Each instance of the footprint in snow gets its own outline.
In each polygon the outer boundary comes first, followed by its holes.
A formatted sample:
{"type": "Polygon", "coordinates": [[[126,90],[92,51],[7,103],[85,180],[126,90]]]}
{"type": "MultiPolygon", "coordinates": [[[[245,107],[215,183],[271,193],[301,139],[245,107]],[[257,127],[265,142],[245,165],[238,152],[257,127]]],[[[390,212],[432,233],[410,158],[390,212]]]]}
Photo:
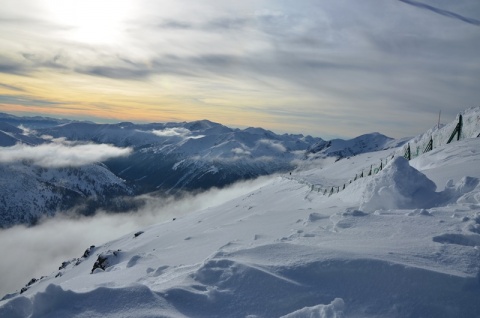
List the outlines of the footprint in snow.
{"type": "Polygon", "coordinates": [[[369,215],[370,214],[359,210],[353,209],[347,209],[343,214],[342,212],[342,216],[346,217],[349,216],[357,217],[361,217],[369,215]]]}
{"type": "Polygon", "coordinates": [[[319,213],[311,213],[308,218],[308,222],[315,222],[320,220],[329,218],[329,216],[326,216],[319,213]]]}
{"type": "Polygon", "coordinates": [[[254,241],[264,238],[265,238],[265,235],[259,234],[255,234],[254,237],[254,241]]]}
{"type": "Polygon", "coordinates": [[[165,272],[165,270],[169,268],[170,267],[165,265],[163,266],[158,267],[155,271],[152,276],[157,277],[161,275],[165,272]]]}
{"type": "Polygon", "coordinates": [[[130,268],[136,265],[138,261],[142,258],[140,255],[136,255],[132,257],[129,261],[126,266],[128,268],[130,268]]]}
{"type": "Polygon", "coordinates": [[[370,214],[356,209],[350,208],[345,211],[345,212],[341,213],[337,213],[330,216],[329,218],[332,223],[333,227],[332,225],[331,231],[336,232],[338,232],[338,229],[343,229],[352,228],[358,220],[355,220],[359,217],[364,217],[369,215],[370,214]]]}
{"type": "Polygon", "coordinates": [[[433,216],[433,214],[429,211],[426,209],[416,209],[406,214],[408,216],[418,216],[416,215],[425,216],[433,216]]]}

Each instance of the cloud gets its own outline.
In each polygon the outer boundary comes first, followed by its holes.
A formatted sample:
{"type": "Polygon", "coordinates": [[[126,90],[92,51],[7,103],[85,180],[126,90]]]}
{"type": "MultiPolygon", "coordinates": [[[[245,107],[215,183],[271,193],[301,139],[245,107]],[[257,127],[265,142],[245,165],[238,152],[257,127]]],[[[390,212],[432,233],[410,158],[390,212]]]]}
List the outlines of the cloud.
{"type": "Polygon", "coordinates": [[[0,95],[0,103],[12,104],[30,106],[53,106],[60,105],[62,104],[54,101],[36,98],[32,98],[28,96],[20,95],[15,96],[7,95],[0,95]]]}
{"type": "Polygon", "coordinates": [[[160,137],[174,137],[176,136],[185,137],[191,134],[191,131],[185,128],[181,127],[175,127],[173,128],[167,128],[163,130],[153,130],[152,133],[160,137]]]}
{"type": "Polygon", "coordinates": [[[205,30],[212,30],[216,32],[222,32],[234,30],[239,30],[243,29],[252,25],[252,20],[247,17],[230,17],[227,16],[215,18],[205,23],[202,28],[205,30]]]}
{"type": "Polygon", "coordinates": [[[0,73],[4,73],[17,75],[21,75],[26,74],[27,69],[26,66],[21,63],[10,60],[4,56],[0,56],[0,73]]]}
{"type": "Polygon", "coordinates": [[[244,155],[248,156],[251,155],[251,151],[238,147],[239,148],[236,148],[232,149],[232,151],[235,155],[242,156],[246,156],[244,155]]]}
{"type": "Polygon", "coordinates": [[[66,57],[59,53],[53,54],[50,52],[40,52],[34,53],[27,52],[21,53],[15,53],[8,56],[0,55],[0,73],[28,76],[35,71],[44,68],[48,69],[65,70],[69,68],[66,57]]]}
{"type": "Polygon", "coordinates": [[[274,150],[282,153],[287,152],[287,149],[281,144],[277,142],[271,140],[263,139],[262,139],[258,141],[259,146],[260,145],[265,145],[265,146],[274,150]]]}
{"type": "Polygon", "coordinates": [[[465,22],[472,25],[479,26],[480,26],[480,20],[463,16],[459,14],[446,10],[435,7],[430,5],[415,1],[409,0],[399,0],[399,1],[410,5],[436,13],[440,15],[459,20],[460,21],[465,22]]]}
{"type": "Polygon", "coordinates": [[[157,136],[162,137],[179,137],[183,139],[200,139],[206,136],[204,135],[191,135],[191,131],[185,128],[181,127],[176,127],[172,128],[168,128],[161,130],[156,130],[150,131],[157,136]]]}
{"type": "Polygon", "coordinates": [[[90,245],[98,246],[119,237],[157,223],[170,221],[209,207],[213,207],[250,192],[265,185],[273,177],[264,177],[258,179],[235,184],[224,189],[213,189],[203,193],[195,195],[186,194],[180,199],[175,199],[171,197],[162,198],[146,195],[133,199],[144,203],[141,209],[132,213],[112,214],[99,211],[94,217],[79,217],[73,210],[68,214],[58,215],[57,217],[43,220],[37,225],[32,227],[17,226],[4,230],[0,230],[0,253],[2,257],[0,263],[0,300],[5,294],[19,291],[32,277],[39,278],[44,275],[49,275],[59,267],[62,262],[81,256],[90,245]]]}
{"type": "Polygon", "coordinates": [[[13,91],[22,92],[26,91],[24,89],[20,87],[7,84],[1,83],[0,84],[0,88],[3,87],[3,88],[13,91]]]}
{"type": "Polygon", "coordinates": [[[128,156],[132,152],[132,148],[120,148],[105,144],[87,144],[73,145],[65,142],[65,140],[59,140],[63,143],[52,143],[35,146],[31,146],[23,144],[19,144],[9,147],[0,147],[0,163],[10,163],[24,160],[31,161],[33,164],[44,167],[70,167],[81,166],[93,163],[100,162],[116,157],[128,156]]]}
{"type": "Polygon", "coordinates": [[[22,135],[27,136],[32,135],[30,134],[35,133],[35,131],[29,128],[24,126],[22,124],[17,127],[22,130],[22,135]]]}
{"type": "Polygon", "coordinates": [[[148,68],[141,66],[132,67],[110,66],[87,66],[85,67],[76,68],[77,72],[90,75],[110,78],[117,79],[125,79],[138,80],[143,79],[156,72],[148,68]]]}
{"type": "Polygon", "coordinates": [[[165,29],[184,30],[190,30],[195,28],[193,24],[183,21],[169,19],[157,24],[156,27],[157,27],[161,29],[165,29]]]}

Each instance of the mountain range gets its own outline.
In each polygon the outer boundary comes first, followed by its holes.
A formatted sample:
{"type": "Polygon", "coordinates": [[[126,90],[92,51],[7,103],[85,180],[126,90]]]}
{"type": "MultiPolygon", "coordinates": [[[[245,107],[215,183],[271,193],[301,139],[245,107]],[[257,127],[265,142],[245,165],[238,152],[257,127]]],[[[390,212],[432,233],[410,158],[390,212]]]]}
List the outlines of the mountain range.
{"type": "Polygon", "coordinates": [[[149,193],[161,196],[178,196],[185,192],[204,191],[213,187],[221,188],[240,180],[252,179],[260,176],[291,171],[297,167],[299,161],[314,157],[333,157],[338,159],[362,153],[394,147],[402,143],[378,133],[365,135],[349,140],[338,139],[329,141],[299,134],[279,134],[260,128],[235,129],[206,120],[192,122],[137,124],[126,122],[114,124],[100,124],[42,117],[20,117],[0,113],[0,150],[7,151],[18,145],[36,146],[50,144],[60,144],[70,147],[88,144],[105,145],[132,150],[128,156],[114,156],[100,162],[93,162],[87,165],[58,167],[49,165],[40,167],[30,160],[0,161],[0,168],[4,177],[0,181],[3,185],[0,191],[0,227],[7,227],[19,223],[32,224],[44,216],[51,216],[58,212],[73,209],[84,214],[90,214],[99,208],[110,211],[125,211],[132,208],[131,196],[149,193]],[[14,195],[20,188],[22,193],[14,195]]]}

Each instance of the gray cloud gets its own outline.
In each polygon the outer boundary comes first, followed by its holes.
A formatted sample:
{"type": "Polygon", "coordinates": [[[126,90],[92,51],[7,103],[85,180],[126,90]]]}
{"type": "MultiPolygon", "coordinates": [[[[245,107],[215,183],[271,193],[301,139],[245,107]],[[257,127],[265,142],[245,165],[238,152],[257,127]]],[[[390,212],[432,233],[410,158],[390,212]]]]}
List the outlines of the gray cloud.
{"type": "Polygon", "coordinates": [[[183,30],[190,30],[195,28],[196,27],[192,24],[184,21],[172,20],[165,20],[155,25],[159,28],[164,29],[183,30]]]}
{"type": "Polygon", "coordinates": [[[41,99],[33,98],[29,96],[21,95],[0,95],[0,103],[13,104],[23,105],[34,106],[51,106],[60,105],[62,104],[54,101],[45,100],[41,99]]]}
{"type": "Polygon", "coordinates": [[[440,15],[455,19],[472,25],[479,26],[480,26],[480,20],[463,16],[459,14],[446,10],[442,9],[423,3],[415,1],[409,0],[397,0],[399,1],[410,5],[436,13],[440,15]]]}
{"type": "Polygon", "coordinates": [[[227,31],[243,29],[250,26],[252,21],[251,19],[244,17],[219,17],[206,22],[202,27],[204,30],[223,31],[227,31]]]}
{"type": "Polygon", "coordinates": [[[139,67],[130,68],[117,66],[118,67],[110,66],[86,66],[88,67],[78,68],[75,70],[80,73],[96,76],[112,78],[117,79],[143,79],[156,72],[147,68],[139,67]]]}
{"type": "Polygon", "coordinates": [[[18,86],[11,85],[2,83],[0,83],[0,87],[2,87],[12,91],[20,92],[24,92],[26,91],[22,88],[18,86]]]}
{"type": "Polygon", "coordinates": [[[27,73],[27,67],[21,63],[20,62],[16,62],[4,56],[0,56],[0,73],[12,74],[19,75],[23,75],[27,73]]]}
{"type": "Polygon", "coordinates": [[[71,167],[80,166],[103,161],[115,157],[127,156],[133,151],[129,148],[119,148],[114,146],[103,144],[70,144],[64,141],[61,143],[52,143],[35,146],[31,146],[20,144],[10,147],[0,147],[0,163],[11,163],[25,160],[30,161],[36,165],[44,167],[71,167]]]}

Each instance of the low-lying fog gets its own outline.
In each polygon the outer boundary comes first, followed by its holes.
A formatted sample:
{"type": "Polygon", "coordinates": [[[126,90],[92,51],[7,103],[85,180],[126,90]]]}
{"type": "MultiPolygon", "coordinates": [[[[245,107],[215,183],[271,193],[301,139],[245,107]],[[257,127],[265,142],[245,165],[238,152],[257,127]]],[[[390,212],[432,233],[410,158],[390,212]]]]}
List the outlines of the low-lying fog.
{"type": "Polygon", "coordinates": [[[138,211],[129,213],[115,214],[99,211],[92,217],[79,216],[74,210],[43,220],[33,227],[17,226],[0,231],[0,299],[5,295],[20,290],[32,278],[38,278],[51,274],[60,266],[63,261],[82,256],[83,252],[91,245],[98,246],[106,242],[153,224],[168,221],[175,217],[180,217],[211,206],[216,206],[261,187],[267,183],[272,177],[263,177],[255,180],[239,182],[229,187],[222,189],[213,189],[197,195],[186,194],[181,199],[161,198],[145,195],[137,198],[145,201],[145,205],[138,211]]]}

